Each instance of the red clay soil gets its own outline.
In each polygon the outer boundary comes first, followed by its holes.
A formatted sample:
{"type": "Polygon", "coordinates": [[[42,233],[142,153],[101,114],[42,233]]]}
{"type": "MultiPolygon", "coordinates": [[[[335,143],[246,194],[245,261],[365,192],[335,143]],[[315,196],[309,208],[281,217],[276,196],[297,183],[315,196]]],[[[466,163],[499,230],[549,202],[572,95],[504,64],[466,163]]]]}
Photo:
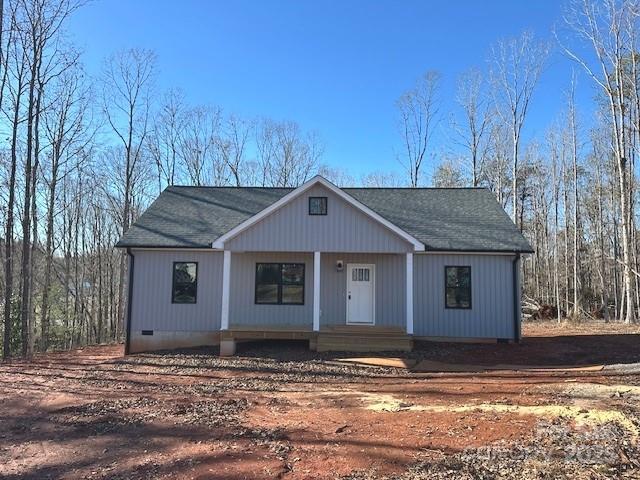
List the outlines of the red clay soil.
{"type": "Polygon", "coordinates": [[[519,344],[470,344],[422,342],[412,354],[419,358],[458,364],[500,365],[500,364],[577,367],[581,366],[640,362],[640,325],[626,325],[618,323],[593,323],[584,325],[576,324],[540,322],[524,324],[523,337],[519,344]]]}
{"type": "MultiPolygon", "coordinates": [[[[0,479],[66,479],[87,478],[116,479],[187,478],[204,479],[333,478],[367,472],[367,479],[404,474],[427,455],[449,456],[488,445],[512,445],[532,440],[541,419],[532,414],[500,411],[449,411],[449,407],[486,404],[533,406],[573,402],[561,390],[567,381],[594,384],[620,383],[621,379],[603,376],[456,374],[416,375],[400,369],[335,365],[333,356],[308,352],[301,344],[287,343],[242,346],[237,357],[221,359],[208,349],[124,356],[122,346],[102,346],[37,356],[33,362],[0,363],[0,479]]],[[[605,340],[597,336],[573,350],[569,341],[534,340],[531,347],[512,345],[450,346],[423,347],[412,354],[432,358],[489,359],[518,363],[525,353],[569,361],[580,351],[580,362],[590,355],[603,359],[607,348],[611,359],[621,360],[620,349],[632,349],[625,361],[636,358],[639,349],[623,335],[605,340]],[[564,358],[554,347],[562,347],[564,358]]],[[[624,381],[638,385],[637,376],[624,381]]]]}

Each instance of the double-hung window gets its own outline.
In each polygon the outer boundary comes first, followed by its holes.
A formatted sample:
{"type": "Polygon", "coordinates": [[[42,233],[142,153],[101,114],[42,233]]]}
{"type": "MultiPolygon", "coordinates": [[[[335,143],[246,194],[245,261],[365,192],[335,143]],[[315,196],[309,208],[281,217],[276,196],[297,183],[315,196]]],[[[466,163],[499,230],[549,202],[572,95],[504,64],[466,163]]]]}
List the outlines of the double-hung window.
{"type": "Polygon", "coordinates": [[[470,309],[472,304],[471,281],[471,266],[447,266],[445,269],[445,304],[446,308],[463,309],[470,309]]]}
{"type": "Polygon", "coordinates": [[[255,304],[263,304],[304,305],[304,299],[305,265],[298,263],[256,263],[255,290],[255,304]]]}

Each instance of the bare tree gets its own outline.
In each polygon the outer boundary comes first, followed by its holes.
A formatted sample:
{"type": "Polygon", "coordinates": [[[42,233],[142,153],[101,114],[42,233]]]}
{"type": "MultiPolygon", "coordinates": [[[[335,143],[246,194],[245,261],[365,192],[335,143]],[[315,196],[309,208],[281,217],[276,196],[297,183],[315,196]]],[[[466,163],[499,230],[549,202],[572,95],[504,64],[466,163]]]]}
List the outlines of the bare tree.
{"type": "Polygon", "coordinates": [[[183,95],[178,90],[170,90],[165,96],[148,138],[148,147],[149,153],[156,166],[158,186],[158,192],[162,191],[165,186],[174,185],[180,176],[179,167],[180,141],[183,133],[185,120],[185,112],[183,95]]]}
{"type": "Polygon", "coordinates": [[[255,141],[257,153],[257,168],[258,172],[256,175],[259,185],[264,187],[269,185],[271,181],[272,170],[276,155],[276,135],[275,131],[277,126],[275,122],[267,119],[262,119],[256,124],[255,133],[255,141]]]}
{"type": "Polygon", "coordinates": [[[182,131],[179,142],[179,155],[182,164],[186,170],[190,183],[198,186],[207,185],[225,185],[227,178],[226,166],[224,162],[216,153],[216,144],[220,133],[222,113],[218,107],[206,107],[194,107],[186,111],[182,131]]]}
{"type": "MultiPolygon", "coordinates": [[[[12,314],[14,273],[13,268],[14,234],[14,221],[16,194],[16,181],[18,162],[19,127],[22,122],[21,117],[21,109],[27,83],[27,65],[26,52],[21,42],[15,42],[7,45],[7,50],[5,68],[7,72],[12,65],[12,81],[8,83],[8,92],[11,98],[10,110],[6,115],[11,126],[10,167],[8,186],[8,198],[6,210],[5,231],[5,246],[4,271],[5,277],[4,310],[3,358],[8,358],[11,353],[11,338],[13,322],[12,314]]],[[[16,8],[12,8],[11,12],[10,31],[14,32],[17,28],[16,8]]]]}
{"type": "Polygon", "coordinates": [[[388,187],[398,187],[402,186],[401,176],[392,171],[388,172],[380,171],[373,171],[361,176],[360,182],[363,187],[379,188],[388,187]]]}
{"type": "Polygon", "coordinates": [[[423,165],[434,129],[439,119],[440,99],[439,101],[440,75],[437,71],[428,71],[421,77],[413,88],[405,92],[397,101],[400,118],[400,128],[402,136],[404,153],[401,157],[401,163],[408,173],[411,187],[417,187],[421,178],[423,165]]]}
{"type": "Polygon", "coordinates": [[[446,188],[461,187],[467,184],[467,179],[465,179],[464,174],[461,167],[460,162],[452,158],[445,158],[436,168],[433,175],[433,186],[439,188],[446,188]]]}
{"type": "Polygon", "coordinates": [[[296,122],[277,122],[270,120],[262,120],[256,129],[256,141],[260,168],[262,172],[262,186],[297,187],[309,179],[318,170],[319,162],[323,149],[321,142],[315,134],[305,134],[296,122]]]}
{"type": "MultiPolygon", "coordinates": [[[[124,188],[122,201],[121,232],[127,232],[132,219],[132,182],[140,167],[142,160],[142,153],[149,127],[150,91],[154,79],[155,63],[155,56],[152,51],[132,49],[115,53],[105,63],[102,79],[102,110],[111,131],[120,143],[124,157],[124,188]]],[[[120,277],[118,297],[119,313],[119,322],[124,322],[124,287],[126,276],[125,255],[121,254],[120,277]]]]}
{"type": "Polygon", "coordinates": [[[22,275],[21,304],[22,354],[31,357],[33,345],[33,313],[32,298],[33,282],[32,273],[33,265],[32,260],[33,246],[37,233],[35,197],[40,148],[39,126],[41,117],[44,92],[50,80],[66,69],[70,63],[59,53],[59,33],[64,23],[72,12],[79,7],[79,3],[73,0],[21,0],[21,9],[22,15],[17,30],[22,44],[27,53],[28,71],[26,126],[25,181],[22,223],[22,275]]]}
{"type": "Polygon", "coordinates": [[[499,115],[504,123],[509,126],[511,136],[512,148],[511,162],[512,166],[512,219],[517,224],[518,202],[518,164],[520,157],[521,137],[534,91],[544,67],[548,53],[548,45],[536,41],[530,33],[526,32],[517,38],[498,42],[492,49],[492,64],[491,77],[493,85],[493,93],[499,115]]]}
{"type": "Polygon", "coordinates": [[[40,314],[41,314],[41,349],[46,351],[48,347],[50,318],[50,305],[49,298],[52,281],[54,254],[54,221],[58,208],[58,185],[61,176],[67,173],[67,165],[71,158],[82,156],[81,151],[86,145],[90,138],[87,134],[88,91],[82,83],[82,72],[77,68],[69,70],[60,76],[52,94],[52,102],[44,118],[46,138],[50,147],[49,164],[49,173],[46,177],[47,190],[46,215],[46,235],[44,255],[44,273],[40,314]]]}
{"type": "Polygon", "coordinates": [[[618,175],[622,233],[622,242],[626,303],[625,322],[630,323],[635,320],[634,297],[634,287],[632,275],[631,214],[629,193],[630,189],[628,159],[630,148],[626,127],[628,121],[626,109],[629,101],[628,66],[630,57],[636,55],[636,49],[628,25],[629,19],[637,18],[636,2],[632,0],[619,1],[615,0],[594,1],[590,0],[581,0],[572,2],[571,7],[565,17],[565,23],[579,39],[591,47],[592,55],[583,57],[577,48],[572,47],[565,41],[559,41],[566,54],[580,65],[600,90],[607,102],[609,115],[608,121],[611,129],[612,149],[615,158],[618,175]]]}
{"type": "Polygon", "coordinates": [[[509,185],[511,181],[509,165],[510,152],[509,143],[509,135],[505,126],[498,122],[492,124],[488,139],[489,144],[488,149],[488,156],[482,177],[482,181],[494,194],[499,204],[505,209],[510,198],[511,192],[509,185]]]}
{"type": "Polygon", "coordinates": [[[579,189],[578,142],[578,131],[575,98],[575,75],[572,80],[570,89],[568,93],[568,120],[569,138],[572,163],[572,173],[574,206],[573,211],[573,289],[574,293],[573,300],[573,311],[577,319],[581,312],[581,291],[579,265],[580,263],[580,202],[578,194],[579,189]]]}
{"type": "Polygon", "coordinates": [[[559,142],[555,129],[551,129],[548,137],[549,147],[549,153],[551,165],[552,195],[552,201],[554,209],[553,216],[553,240],[552,238],[553,249],[551,253],[553,257],[553,296],[556,309],[556,317],[557,323],[561,321],[560,285],[559,272],[559,244],[558,246],[559,216],[560,182],[559,173],[559,142]]]}
{"type": "Polygon", "coordinates": [[[239,187],[243,182],[242,177],[246,159],[246,152],[250,136],[254,128],[252,123],[232,114],[224,122],[221,135],[217,138],[217,150],[222,162],[229,170],[233,178],[235,185],[239,187]]]}
{"type": "Polygon", "coordinates": [[[353,187],[355,184],[355,180],[345,169],[337,167],[338,168],[333,168],[327,165],[321,165],[318,169],[318,174],[322,176],[334,184],[340,187],[353,187]]]}
{"type": "Polygon", "coordinates": [[[489,148],[488,138],[491,132],[491,116],[490,105],[483,90],[483,75],[478,69],[471,69],[462,75],[459,81],[458,87],[457,102],[463,110],[464,123],[456,128],[458,135],[463,146],[469,153],[472,170],[472,187],[478,187],[483,166],[488,156],[489,148]]]}

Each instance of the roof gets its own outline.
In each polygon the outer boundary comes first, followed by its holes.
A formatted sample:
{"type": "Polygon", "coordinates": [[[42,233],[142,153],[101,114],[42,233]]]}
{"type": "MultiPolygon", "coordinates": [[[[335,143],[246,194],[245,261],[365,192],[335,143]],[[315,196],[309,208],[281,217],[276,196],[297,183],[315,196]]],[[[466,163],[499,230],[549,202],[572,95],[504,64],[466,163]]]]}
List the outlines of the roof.
{"type": "MultiPolygon", "coordinates": [[[[531,247],[489,190],[481,188],[344,188],[342,190],[373,211],[423,243],[427,251],[522,252],[533,252],[531,247]]],[[[200,187],[172,186],[165,189],[161,194],[122,237],[116,246],[124,248],[210,248],[214,240],[292,192],[293,188],[234,187],[200,187]]]]}

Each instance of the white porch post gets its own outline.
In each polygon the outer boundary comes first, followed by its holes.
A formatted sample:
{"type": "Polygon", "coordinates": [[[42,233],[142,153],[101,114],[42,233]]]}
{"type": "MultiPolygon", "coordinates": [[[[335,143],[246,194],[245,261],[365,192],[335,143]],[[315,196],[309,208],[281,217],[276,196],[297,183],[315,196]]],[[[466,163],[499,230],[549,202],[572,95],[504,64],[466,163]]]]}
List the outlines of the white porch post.
{"type": "Polygon", "coordinates": [[[321,270],[321,253],[317,250],[314,254],[314,264],[313,287],[313,331],[319,331],[320,327],[320,292],[321,284],[320,286],[321,270]]]}
{"type": "Polygon", "coordinates": [[[413,303],[413,253],[407,253],[406,256],[406,333],[412,336],[414,332],[413,303]]]}
{"type": "Polygon", "coordinates": [[[223,259],[222,292],[221,322],[220,330],[228,330],[229,326],[229,308],[230,286],[230,277],[231,251],[225,250],[223,259]]]}

